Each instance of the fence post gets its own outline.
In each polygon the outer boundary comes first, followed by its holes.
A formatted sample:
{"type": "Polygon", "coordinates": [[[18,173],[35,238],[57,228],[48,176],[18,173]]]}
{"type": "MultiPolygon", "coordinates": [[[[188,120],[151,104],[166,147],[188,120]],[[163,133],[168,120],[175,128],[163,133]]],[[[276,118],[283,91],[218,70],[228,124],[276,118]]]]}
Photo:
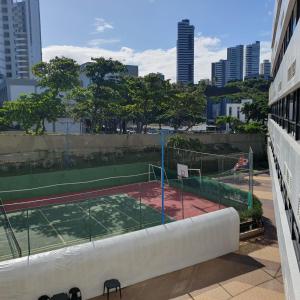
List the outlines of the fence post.
{"type": "Polygon", "coordinates": [[[162,224],[165,224],[165,216],[164,199],[164,146],[165,140],[163,131],[161,131],[161,184],[162,202],[162,210],[161,214],[162,220],[162,224]]]}
{"type": "Polygon", "coordinates": [[[251,209],[253,208],[253,151],[251,147],[250,146],[249,153],[248,163],[249,165],[249,184],[248,201],[248,208],[251,209]]]}
{"type": "Polygon", "coordinates": [[[91,212],[90,199],[88,199],[88,206],[89,210],[88,212],[89,218],[88,222],[89,226],[89,239],[91,243],[92,239],[91,226],[91,212]]]}
{"type": "Polygon", "coordinates": [[[142,229],[142,199],[141,192],[142,194],[141,190],[142,192],[141,186],[141,182],[139,185],[139,204],[140,220],[140,229],[142,229]]]}
{"type": "Polygon", "coordinates": [[[30,237],[30,231],[29,216],[29,210],[28,207],[26,211],[27,221],[27,235],[28,251],[28,256],[32,255],[31,254],[31,250],[30,237]]]}

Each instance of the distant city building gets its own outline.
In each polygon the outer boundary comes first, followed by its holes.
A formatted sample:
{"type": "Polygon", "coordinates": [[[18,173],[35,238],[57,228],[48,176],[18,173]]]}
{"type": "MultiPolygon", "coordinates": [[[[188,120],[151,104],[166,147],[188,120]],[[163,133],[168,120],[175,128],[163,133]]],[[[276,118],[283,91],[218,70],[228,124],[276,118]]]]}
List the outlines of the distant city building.
{"type": "Polygon", "coordinates": [[[246,121],[246,117],[244,113],[242,111],[243,107],[248,103],[250,104],[254,101],[251,99],[243,99],[238,102],[235,102],[227,103],[226,108],[226,116],[230,116],[236,118],[242,122],[244,122],[246,121]]]}
{"type": "MultiPolygon", "coordinates": [[[[113,73],[106,74],[105,79],[105,80],[109,80],[117,82],[120,81],[120,76],[123,75],[133,76],[134,77],[138,77],[139,73],[139,71],[138,66],[134,65],[125,65],[125,67],[126,71],[122,74],[118,73],[111,74],[113,73]]],[[[85,67],[91,63],[89,62],[85,63],[80,66],[80,78],[81,86],[86,87],[90,85],[92,83],[91,82],[90,78],[87,77],[85,71],[85,67]]]]}
{"type": "Polygon", "coordinates": [[[253,78],[257,78],[259,77],[260,57],[260,42],[258,41],[254,43],[246,46],[245,63],[245,79],[253,78]]]}
{"type": "MultiPolygon", "coordinates": [[[[245,114],[242,112],[242,108],[244,107],[246,103],[251,103],[254,101],[251,99],[243,99],[239,101],[234,101],[230,99],[225,98],[220,100],[216,100],[208,99],[207,104],[207,123],[210,124],[215,124],[217,118],[221,116],[229,116],[234,117],[238,119],[242,122],[245,122],[246,120],[245,114]]],[[[224,125],[223,129],[225,130],[226,128],[224,125]]]]}
{"type": "Polygon", "coordinates": [[[32,66],[42,61],[40,15],[39,0],[23,0],[21,1],[5,0],[0,1],[0,71],[2,77],[15,78],[34,78],[31,72],[32,66]]]}
{"type": "Polygon", "coordinates": [[[221,60],[218,62],[212,63],[212,77],[211,82],[212,80],[212,85],[220,88],[224,87],[228,81],[228,71],[229,69],[227,60],[221,60]]]}
{"type": "Polygon", "coordinates": [[[18,79],[6,78],[1,82],[0,87],[0,107],[1,107],[4,101],[12,101],[16,100],[23,94],[40,93],[42,89],[38,87],[37,84],[36,80],[32,79],[18,79]]]}
{"type": "Polygon", "coordinates": [[[155,73],[149,73],[149,75],[154,75],[158,76],[161,80],[165,80],[165,78],[164,74],[163,74],[159,72],[155,73]]]}
{"type": "Polygon", "coordinates": [[[228,81],[243,80],[244,62],[244,47],[243,45],[239,45],[237,46],[228,48],[227,50],[228,70],[228,81]]]}
{"type": "Polygon", "coordinates": [[[207,85],[211,85],[211,80],[209,79],[201,79],[200,81],[199,79],[199,84],[202,84],[200,83],[207,85]]]}
{"type": "Polygon", "coordinates": [[[261,62],[260,69],[260,74],[265,80],[269,80],[271,77],[271,62],[268,60],[264,60],[262,64],[261,62]]]}
{"type": "Polygon", "coordinates": [[[136,65],[127,65],[125,66],[127,70],[127,75],[135,77],[138,77],[139,75],[139,67],[136,65]]]}
{"type": "Polygon", "coordinates": [[[186,19],[178,23],[178,28],[177,51],[177,82],[180,83],[187,84],[194,83],[194,26],[190,25],[190,21],[186,19]]]}

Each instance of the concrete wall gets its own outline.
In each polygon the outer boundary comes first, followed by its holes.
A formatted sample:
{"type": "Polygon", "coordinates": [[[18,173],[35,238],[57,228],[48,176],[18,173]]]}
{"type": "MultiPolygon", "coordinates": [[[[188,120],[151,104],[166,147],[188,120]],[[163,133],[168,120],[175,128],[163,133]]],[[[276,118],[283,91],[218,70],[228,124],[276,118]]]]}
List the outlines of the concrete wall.
{"type": "MultiPolygon", "coordinates": [[[[141,134],[125,135],[51,135],[35,136],[16,134],[0,134],[0,164],[26,163],[39,162],[39,165],[52,165],[59,160],[63,160],[66,154],[72,158],[92,161],[101,157],[103,161],[107,160],[110,155],[127,157],[124,149],[132,151],[138,148],[144,156],[144,148],[155,148],[159,149],[160,143],[160,135],[145,135],[141,134]]],[[[225,144],[230,145],[230,149],[235,149],[239,152],[248,152],[251,145],[255,155],[259,156],[265,154],[265,136],[254,134],[253,135],[237,134],[232,135],[228,134],[193,134],[188,137],[197,138],[204,144],[216,145],[217,144],[225,144]]]]}
{"type": "Polygon", "coordinates": [[[239,215],[232,207],[223,210],[184,220],[94,242],[50,252],[0,263],[0,282],[1,300],[30,300],[35,299],[44,294],[51,296],[57,293],[66,292],[75,285],[83,291],[83,300],[92,298],[102,293],[102,289],[104,281],[111,278],[118,278],[124,287],[158,276],[200,263],[239,250],[239,215]]]}

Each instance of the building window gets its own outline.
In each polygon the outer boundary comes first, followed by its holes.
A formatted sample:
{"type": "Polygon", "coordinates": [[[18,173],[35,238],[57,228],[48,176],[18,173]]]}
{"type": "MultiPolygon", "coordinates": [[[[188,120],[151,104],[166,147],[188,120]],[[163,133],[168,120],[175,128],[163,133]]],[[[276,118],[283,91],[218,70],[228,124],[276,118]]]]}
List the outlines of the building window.
{"type": "Polygon", "coordinates": [[[229,107],[229,116],[232,116],[232,107],[229,107]]]}
{"type": "Polygon", "coordinates": [[[237,117],[239,121],[240,119],[240,107],[237,107],[237,117]]]}

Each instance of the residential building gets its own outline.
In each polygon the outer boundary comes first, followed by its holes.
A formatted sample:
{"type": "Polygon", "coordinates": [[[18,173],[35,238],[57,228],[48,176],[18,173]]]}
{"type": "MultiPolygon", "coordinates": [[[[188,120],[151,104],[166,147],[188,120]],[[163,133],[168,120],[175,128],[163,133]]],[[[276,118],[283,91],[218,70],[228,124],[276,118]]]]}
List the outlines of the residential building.
{"type": "Polygon", "coordinates": [[[32,79],[18,79],[6,78],[1,82],[0,87],[0,107],[1,107],[4,101],[13,101],[19,98],[21,94],[40,93],[41,89],[37,86],[37,84],[36,80],[32,79]]]}
{"type": "Polygon", "coordinates": [[[240,121],[242,122],[246,122],[246,117],[244,113],[243,112],[243,107],[248,103],[250,104],[254,101],[251,99],[243,99],[238,102],[232,102],[227,103],[226,108],[226,116],[230,116],[236,118],[240,121]]]}
{"type": "Polygon", "coordinates": [[[186,19],[178,23],[178,28],[177,51],[177,83],[188,84],[194,83],[194,30],[194,26],[190,25],[190,21],[186,19]]]}
{"type": "Polygon", "coordinates": [[[271,77],[271,62],[268,60],[264,60],[263,63],[260,64],[260,74],[265,80],[269,80],[271,77]]]}
{"type": "Polygon", "coordinates": [[[42,61],[42,56],[40,15],[39,0],[2,0],[0,3],[0,15],[2,13],[0,35],[0,58],[1,64],[0,69],[2,77],[15,78],[32,79],[33,77],[31,70],[34,65],[42,61]]]}
{"type": "Polygon", "coordinates": [[[261,42],[257,41],[254,43],[246,46],[245,61],[245,79],[257,78],[259,77],[260,57],[260,43],[261,42]]]}
{"type": "Polygon", "coordinates": [[[203,79],[199,80],[199,84],[204,84],[208,86],[210,86],[212,84],[210,79],[206,78],[207,79],[203,79]]]}
{"type": "Polygon", "coordinates": [[[228,81],[243,80],[244,60],[244,47],[243,45],[239,45],[237,46],[228,48],[227,50],[228,70],[228,81]]]}
{"type": "Polygon", "coordinates": [[[212,85],[220,88],[225,86],[228,81],[228,70],[229,72],[228,61],[226,60],[220,60],[219,62],[213,63],[212,64],[212,77],[211,82],[212,80],[212,85]]]}
{"type": "Polygon", "coordinates": [[[13,21],[13,0],[5,0],[0,2],[0,74],[1,78],[7,77],[11,78],[16,76],[16,68],[14,44],[15,38],[14,34],[13,21]]]}
{"type": "Polygon", "coordinates": [[[273,196],[278,240],[280,250],[283,280],[285,288],[286,299],[300,299],[300,183],[300,70],[299,66],[300,58],[300,0],[284,0],[280,1],[275,1],[275,11],[272,44],[272,61],[271,59],[273,81],[270,88],[269,103],[271,112],[268,123],[269,131],[268,153],[269,159],[270,172],[272,179],[273,196]]]}
{"type": "MultiPolygon", "coordinates": [[[[91,83],[90,79],[86,76],[85,69],[85,67],[91,62],[89,62],[82,64],[80,67],[80,81],[82,86],[85,87],[86,87],[91,84],[91,83]]],[[[134,65],[125,65],[125,67],[126,71],[121,75],[126,75],[136,77],[138,77],[139,73],[139,71],[138,66],[134,65]]],[[[106,80],[112,80],[116,82],[118,82],[120,79],[121,74],[115,73],[113,74],[107,74],[105,77],[106,80]]]]}
{"type": "Polygon", "coordinates": [[[207,104],[207,123],[210,124],[215,124],[217,118],[221,116],[231,116],[238,119],[242,122],[245,122],[246,120],[245,114],[243,112],[243,107],[244,107],[246,103],[251,103],[254,101],[251,99],[242,99],[238,101],[234,101],[230,99],[226,98],[217,101],[216,100],[208,99],[207,104]]]}
{"type": "Polygon", "coordinates": [[[127,71],[127,73],[126,71],[127,75],[135,77],[138,77],[139,75],[139,67],[136,65],[127,65],[125,66],[127,71]]]}
{"type": "Polygon", "coordinates": [[[223,98],[225,99],[218,100],[208,99],[207,102],[207,123],[208,125],[212,125],[216,123],[216,119],[220,116],[225,116],[226,114],[226,109],[227,105],[230,101],[229,99],[223,98]]]}

